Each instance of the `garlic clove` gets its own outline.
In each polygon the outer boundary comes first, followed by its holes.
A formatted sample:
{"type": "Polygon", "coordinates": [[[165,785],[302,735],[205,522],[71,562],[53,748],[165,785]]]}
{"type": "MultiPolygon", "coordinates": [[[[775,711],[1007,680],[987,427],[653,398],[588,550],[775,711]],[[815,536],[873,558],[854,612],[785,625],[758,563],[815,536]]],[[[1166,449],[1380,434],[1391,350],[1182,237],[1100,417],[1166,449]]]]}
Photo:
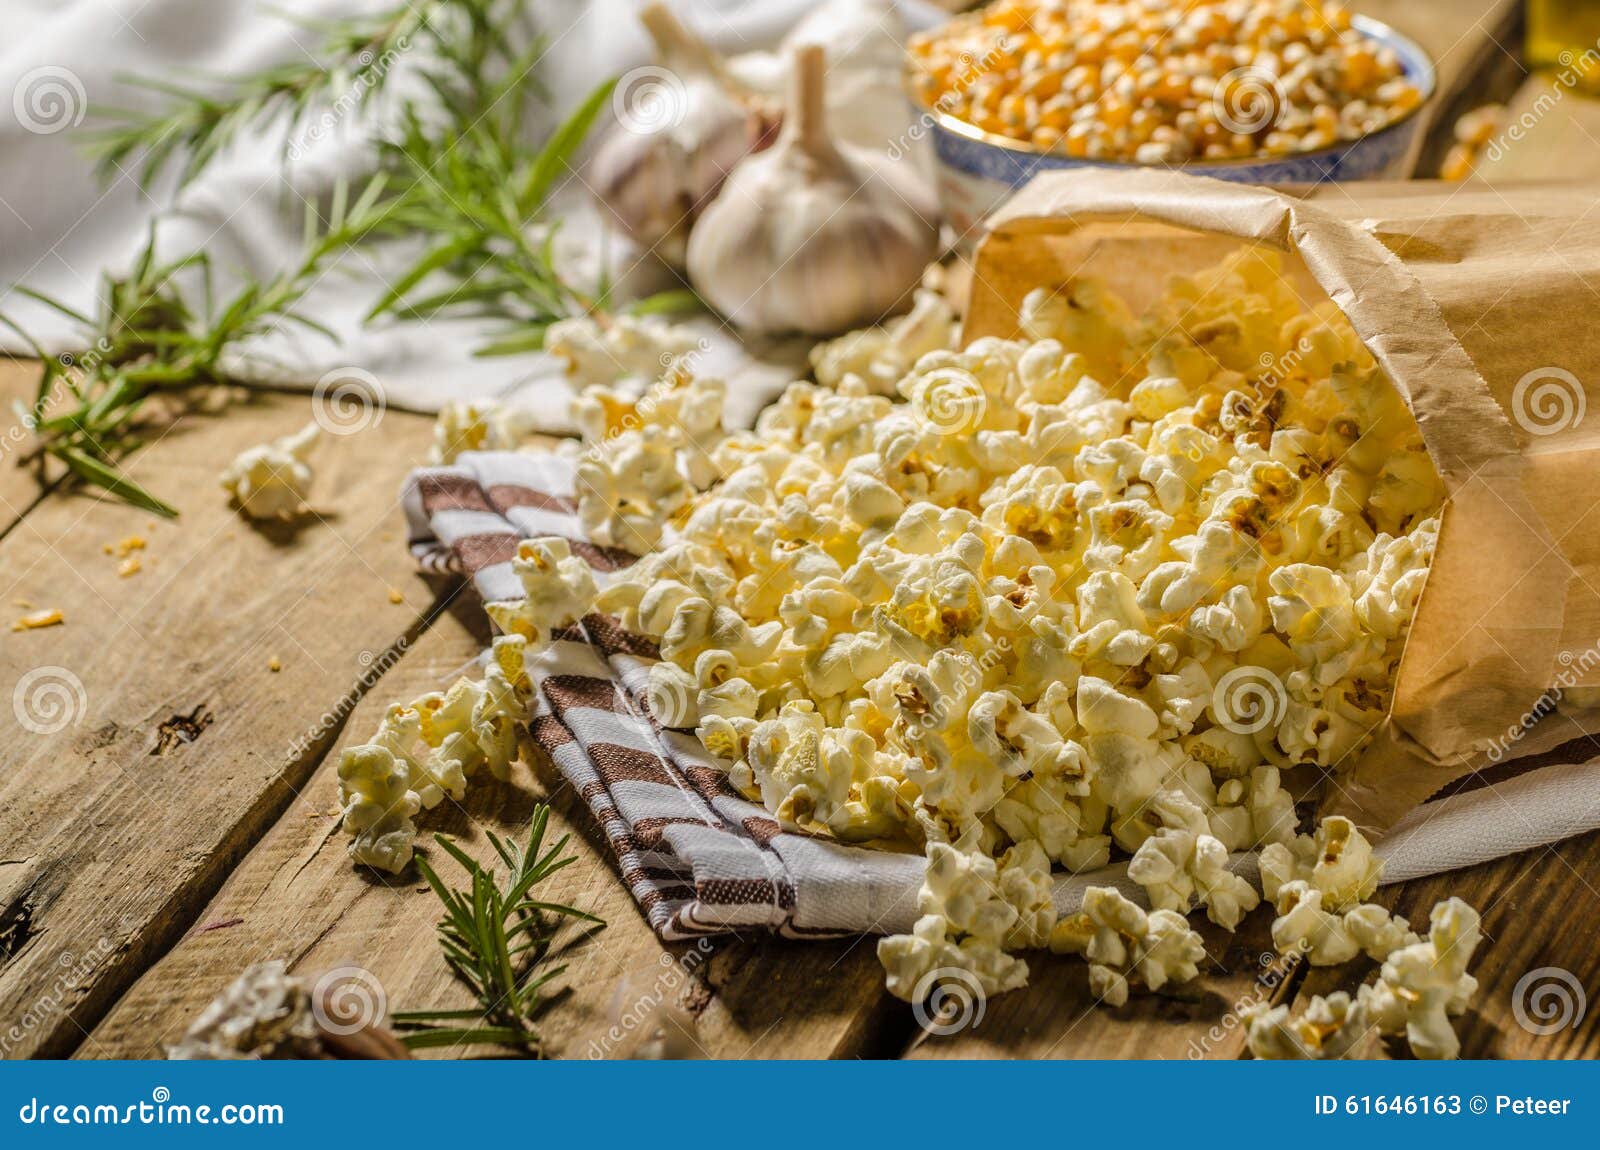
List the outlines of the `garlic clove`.
{"type": "Polygon", "coordinates": [[[639,17],[656,45],[658,63],[625,74],[614,98],[618,119],[601,141],[589,166],[589,181],[602,207],[631,238],[670,265],[682,268],[686,238],[696,217],[715,196],[727,175],[748,153],[770,141],[773,118],[765,102],[737,80],[719,55],[680,23],[665,5],[657,3],[643,8],[639,17]]]}
{"type": "Polygon", "coordinates": [[[799,331],[814,335],[834,335],[904,309],[938,247],[938,214],[935,200],[913,172],[868,151],[837,142],[829,132],[825,110],[825,60],[822,48],[807,44],[794,53],[790,104],[775,145],[742,161],[691,231],[687,252],[689,277],[701,296],[744,330],[755,332],[799,331]]]}

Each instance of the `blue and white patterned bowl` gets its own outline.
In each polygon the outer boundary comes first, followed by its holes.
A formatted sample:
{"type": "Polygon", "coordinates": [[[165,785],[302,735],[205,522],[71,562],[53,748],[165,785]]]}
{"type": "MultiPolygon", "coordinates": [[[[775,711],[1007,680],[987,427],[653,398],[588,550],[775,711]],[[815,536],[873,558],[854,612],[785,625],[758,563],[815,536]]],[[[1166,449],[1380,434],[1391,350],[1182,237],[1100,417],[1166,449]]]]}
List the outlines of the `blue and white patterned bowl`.
{"type": "MultiPolygon", "coordinates": [[[[1351,25],[1361,34],[1396,51],[1405,76],[1422,94],[1418,105],[1394,121],[1354,141],[1344,141],[1324,149],[1287,155],[1217,161],[1196,160],[1162,167],[1230,181],[1257,184],[1318,183],[1328,181],[1403,178],[1425,122],[1419,111],[1426,107],[1437,85],[1434,65],[1422,47],[1377,20],[1354,15],[1351,25]]],[[[1038,172],[1077,168],[1146,166],[1127,161],[1087,160],[1044,151],[1026,143],[984,131],[973,124],[914,102],[914,113],[933,141],[940,197],[948,220],[960,235],[971,235],[978,222],[1038,172]]]]}

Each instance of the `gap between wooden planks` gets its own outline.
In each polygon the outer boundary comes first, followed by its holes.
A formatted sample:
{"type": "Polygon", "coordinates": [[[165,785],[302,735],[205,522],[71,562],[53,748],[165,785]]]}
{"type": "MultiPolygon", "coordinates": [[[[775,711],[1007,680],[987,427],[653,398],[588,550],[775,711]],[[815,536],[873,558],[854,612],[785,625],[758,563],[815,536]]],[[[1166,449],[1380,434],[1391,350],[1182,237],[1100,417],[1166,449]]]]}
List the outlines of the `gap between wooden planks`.
{"type": "Polygon", "coordinates": [[[59,479],[64,469],[53,460],[23,465],[20,460],[32,448],[32,437],[17,411],[17,404],[30,409],[36,397],[40,369],[36,360],[11,358],[0,352],[0,538],[4,537],[59,479]]]}
{"type": "Polygon", "coordinates": [[[0,748],[0,1016],[18,1026],[0,1035],[10,1056],[69,1053],[116,998],[201,910],[233,865],[287,805],[338,732],[336,701],[362,689],[362,674],[420,631],[434,597],[412,573],[397,504],[398,478],[425,455],[430,421],[388,412],[377,436],[327,437],[317,449],[316,515],[295,528],[253,528],[228,509],[217,473],[241,449],[301,427],[311,414],[305,397],[264,396],[215,416],[191,415],[129,462],[134,478],[181,507],[182,519],[166,523],[96,493],[52,491],[0,540],[4,596],[64,610],[66,626],[8,635],[0,648],[0,693],[10,700],[25,675],[55,685],[68,722],[60,730],[17,728],[0,748]],[[140,574],[118,578],[118,557],[102,549],[134,534],[146,539],[140,574]],[[401,605],[389,603],[390,587],[406,589],[401,605]]]}
{"type": "MultiPolygon", "coordinates": [[[[607,928],[576,940],[556,959],[569,965],[539,1026],[549,1054],[569,1058],[626,1056],[659,1023],[675,1016],[693,1019],[690,1052],[713,1057],[832,1057],[895,1051],[907,1032],[902,1028],[883,1049],[878,1035],[895,1005],[886,998],[872,943],[792,943],[763,934],[664,945],[650,930],[616,872],[611,854],[578,796],[547,763],[535,770],[518,769],[510,786],[476,781],[461,805],[448,803],[422,816],[420,844],[447,880],[460,873],[431,840],[434,831],[450,834],[475,858],[493,859],[483,830],[519,837],[536,798],[548,797],[554,807],[551,836],[572,833],[569,849],[580,861],[556,875],[544,897],[589,909],[607,919],[607,928]]],[[[328,755],[296,802],[245,858],[191,928],[131,989],[79,1049],[80,1056],[151,1057],[172,1040],[237,971],[250,962],[277,958],[310,977],[344,965],[368,970],[391,1010],[466,1008],[473,1003],[442,962],[434,933],[440,905],[413,871],[399,879],[355,868],[346,855],[346,836],[337,827],[337,755],[328,755]]],[[[489,639],[475,600],[465,596],[422,637],[355,712],[345,741],[375,727],[387,701],[440,688],[474,658],[489,639]]],[[[475,1051],[428,1051],[435,1058],[475,1051]]]]}

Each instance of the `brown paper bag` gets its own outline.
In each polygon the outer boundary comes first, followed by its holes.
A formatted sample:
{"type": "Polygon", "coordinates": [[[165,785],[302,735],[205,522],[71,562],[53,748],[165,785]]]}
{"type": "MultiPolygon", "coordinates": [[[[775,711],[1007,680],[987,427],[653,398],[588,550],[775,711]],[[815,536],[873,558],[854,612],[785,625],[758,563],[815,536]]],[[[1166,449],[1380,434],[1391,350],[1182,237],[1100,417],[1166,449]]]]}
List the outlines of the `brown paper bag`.
{"type": "Polygon", "coordinates": [[[1431,183],[1330,185],[1294,194],[1151,170],[1101,170],[1040,175],[995,214],[976,256],[964,337],[1017,335],[1017,310],[1026,292],[1086,275],[1104,279],[1138,310],[1160,291],[1168,274],[1198,271],[1244,240],[1281,250],[1311,299],[1332,298],[1410,405],[1448,492],[1436,554],[1401,663],[1390,714],[1358,761],[1344,765],[1324,796],[1325,810],[1349,815],[1368,829],[1380,830],[1452,781],[1494,762],[1530,755],[1600,728],[1600,708],[1537,721],[1551,709],[1548,687],[1600,684],[1600,409],[1600,345],[1600,220],[1592,190],[1551,184],[1509,189],[1431,183]]]}

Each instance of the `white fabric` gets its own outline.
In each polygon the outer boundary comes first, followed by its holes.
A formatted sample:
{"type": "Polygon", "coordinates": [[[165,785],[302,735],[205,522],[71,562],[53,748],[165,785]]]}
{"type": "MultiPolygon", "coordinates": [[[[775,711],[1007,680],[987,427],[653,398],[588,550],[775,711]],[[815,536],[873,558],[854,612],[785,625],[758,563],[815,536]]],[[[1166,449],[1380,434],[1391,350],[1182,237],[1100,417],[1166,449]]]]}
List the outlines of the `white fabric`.
{"type": "MultiPolygon", "coordinates": [[[[1486,787],[1426,803],[1411,812],[1374,845],[1374,853],[1385,862],[1380,884],[1387,885],[1468,867],[1526,851],[1541,850],[1580,834],[1600,829],[1600,758],[1586,763],[1548,766],[1486,787]]],[[[1074,913],[1081,907],[1084,891],[1091,886],[1112,886],[1142,904],[1147,901],[1141,888],[1126,877],[1127,863],[1121,863],[1081,876],[1057,875],[1052,897],[1060,914],[1074,913]]],[[[1256,854],[1236,855],[1229,867],[1259,887],[1256,854]]]]}
{"type": "MultiPolygon", "coordinates": [[[[142,193],[131,170],[102,188],[83,149],[83,133],[94,127],[90,107],[160,107],[160,96],[118,82],[131,75],[204,85],[208,78],[247,73],[313,52],[319,38],[277,13],[324,18],[390,9],[393,0],[9,0],[0,52],[0,310],[39,338],[49,351],[77,350],[70,321],[12,290],[19,283],[92,312],[102,270],[126,268],[158,209],[170,204],[158,233],[163,254],[180,255],[203,247],[214,253],[222,291],[244,276],[263,277],[290,264],[299,250],[304,204],[326,193],[339,176],[361,176],[369,153],[359,115],[340,123],[285,170],[282,131],[247,138],[174,199],[171,171],[142,193]]],[[[547,430],[569,430],[566,387],[553,360],[539,354],[482,360],[470,354],[494,332],[493,323],[456,319],[363,326],[362,317],[415,251],[393,250],[348,258],[307,300],[305,310],[342,336],[337,344],[296,329],[264,339],[229,366],[244,379],[309,388],[324,374],[355,366],[377,377],[386,403],[431,412],[448,399],[514,395],[547,430]]],[[[542,126],[554,123],[605,77],[645,62],[648,43],[633,14],[641,0],[541,0],[528,5],[550,41],[537,73],[552,97],[542,126]]],[[[677,0],[682,18],[730,55],[770,48],[802,14],[820,14],[814,0],[677,0]]],[[[714,345],[707,367],[731,376],[729,422],[750,422],[758,405],[804,364],[804,346],[790,342],[759,350],[757,363],[709,319],[700,325],[714,345]]],[[[584,190],[571,181],[562,193],[562,261],[575,277],[593,282],[601,229],[584,190]]],[[[924,5],[901,0],[910,21],[921,26],[936,18],[924,5]]],[[[26,354],[28,345],[4,329],[0,349],[26,354]]],[[[403,87],[411,78],[402,54],[394,78],[403,87]]],[[[864,0],[837,0],[823,8],[837,12],[864,0]]],[[[618,242],[611,256],[633,265],[618,242]]]]}

